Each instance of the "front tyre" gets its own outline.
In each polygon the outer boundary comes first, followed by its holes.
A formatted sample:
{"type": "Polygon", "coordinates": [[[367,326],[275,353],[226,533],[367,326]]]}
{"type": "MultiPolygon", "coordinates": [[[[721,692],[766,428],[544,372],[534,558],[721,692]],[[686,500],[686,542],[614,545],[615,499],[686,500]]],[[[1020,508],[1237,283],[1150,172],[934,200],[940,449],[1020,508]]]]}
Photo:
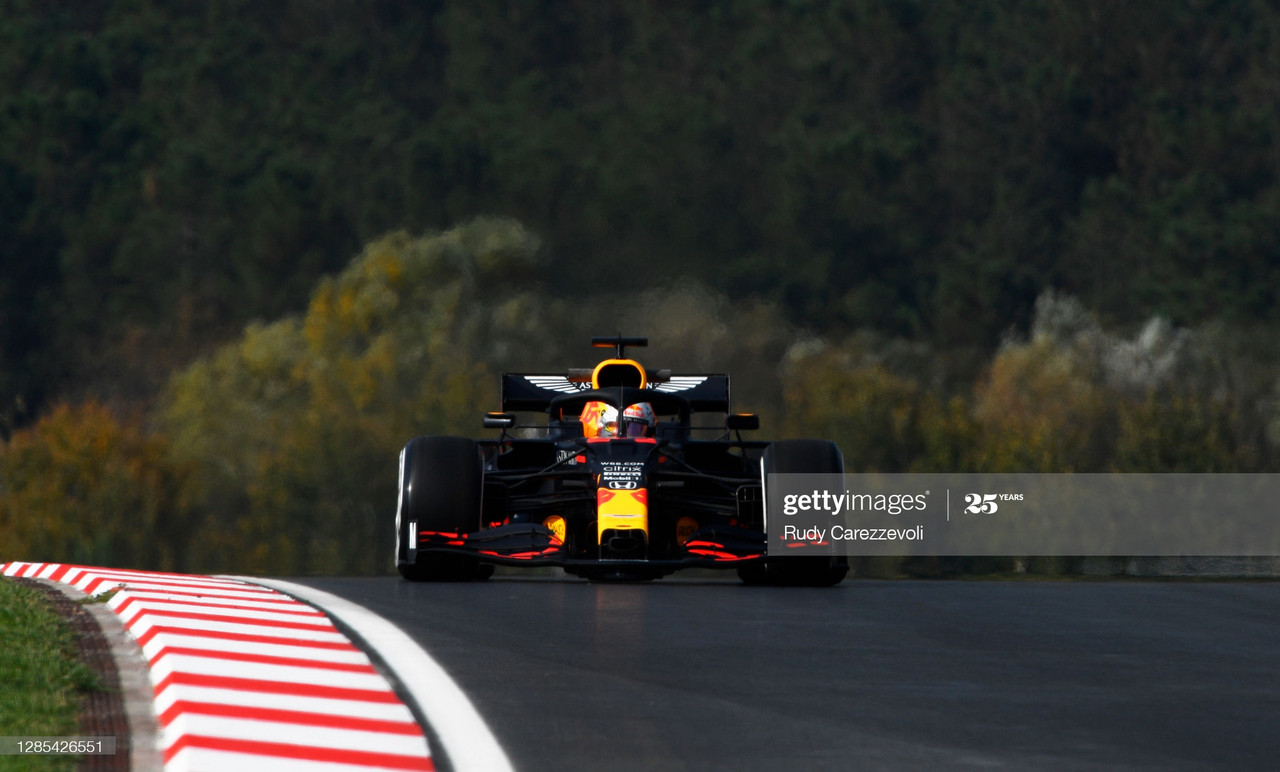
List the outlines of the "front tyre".
{"type": "MultiPolygon", "coordinates": [[[[848,573],[848,558],[841,555],[826,556],[770,557],[738,568],[739,578],[747,585],[800,586],[832,586],[842,581],[848,573]]],[[[769,474],[844,474],[843,457],[838,447],[833,442],[818,440],[785,440],[772,443],[765,451],[761,462],[766,482],[769,474]]]]}
{"type": "Polygon", "coordinates": [[[399,494],[396,516],[396,567],[403,578],[413,581],[464,581],[487,578],[493,573],[493,566],[480,564],[476,558],[464,554],[424,552],[419,550],[419,536],[424,532],[464,534],[476,531],[480,528],[483,482],[483,463],[479,445],[473,440],[459,437],[430,436],[413,438],[400,454],[399,494]]]}

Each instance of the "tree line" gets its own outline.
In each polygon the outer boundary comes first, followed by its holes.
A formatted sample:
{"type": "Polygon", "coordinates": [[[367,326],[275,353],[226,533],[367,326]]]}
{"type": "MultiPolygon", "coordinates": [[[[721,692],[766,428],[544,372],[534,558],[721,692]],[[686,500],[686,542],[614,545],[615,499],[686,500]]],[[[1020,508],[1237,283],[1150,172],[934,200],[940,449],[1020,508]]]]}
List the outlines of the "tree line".
{"type": "Polygon", "coordinates": [[[0,434],[30,425],[62,401],[98,400],[116,409],[148,410],[172,374],[239,335],[247,323],[302,313],[315,284],[385,233],[442,231],[482,215],[513,217],[542,238],[552,297],[580,303],[606,293],[622,302],[650,287],[688,281],[729,300],[778,308],[787,323],[839,339],[865,333],[926,343],[947,361],[949,386],[975,380],[1010,329],[1027,330],[1046,289],[1076,298],[1108,328],[1133,333],[1154,315],[1186,328],[1220,324],[1243,335],[1275,324],[1280,280],[1280,122],[1274,100],[1280,73],[1280,10],[1263,0],[1160,3],[812,0],[602,4],[585,0],[375,2],[4,2],[0,2],[0,370],[0,434]]]}

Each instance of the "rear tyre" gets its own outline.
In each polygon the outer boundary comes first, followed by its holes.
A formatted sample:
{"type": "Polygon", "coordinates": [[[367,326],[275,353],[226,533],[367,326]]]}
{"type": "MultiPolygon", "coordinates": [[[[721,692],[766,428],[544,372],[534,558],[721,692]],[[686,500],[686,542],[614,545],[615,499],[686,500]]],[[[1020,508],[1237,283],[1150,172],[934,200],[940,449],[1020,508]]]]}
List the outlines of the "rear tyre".
{"type": "Polygon", "coordinates": [[[488,578],[493,572],[492,565],[483,565],[474,557],[464,554],[420,552],[413,530],[463,534],[479,530],[482,504],[483,469],[480,447],[474,440],[456,437],[431,436],[414,438],[403,449],[400,459],[400,487],[396,518],[396,565],[401,576],[412,581],[464,581],[488,578]]]}
{"type": "MultiPolygon", "coordinates": [[[[740,567],[738,571],[739,578],[747,585],[802,586],[832,586],[842,581],[848,573],[848,558],[841,555],[826,556],[772,557],[740,567]]],[[[772,443],[765,451],[762,460],[766,481],[768,474],[819,473],[843,474],[843,455],[833,442],[817,440],[784,440],[772,443]]]]}

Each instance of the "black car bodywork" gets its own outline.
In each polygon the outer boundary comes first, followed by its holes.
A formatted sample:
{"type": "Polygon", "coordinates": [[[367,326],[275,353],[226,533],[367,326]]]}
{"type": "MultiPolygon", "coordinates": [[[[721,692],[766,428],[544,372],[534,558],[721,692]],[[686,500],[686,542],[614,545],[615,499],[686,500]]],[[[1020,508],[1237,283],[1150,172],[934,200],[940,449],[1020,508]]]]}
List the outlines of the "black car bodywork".
{"type": "Polygon", "coordinates": [[[593,338],[593,346],[615,348],[615,356],[589,369],[557,374],[503,374],[501,411],[486,415],[484,426],[500,431],[496,439],[426,436],[413,438],[401,452],[399,496],[396,515],[396,566],[410,580],[463,580],[489,577],[494,565],[559,566],[569,573],[591,579],[652,579],[686,567],[734,568],[747,583],[829,585],[841,581],[848,569],[843,557],[789,557],[769,554],[766,543],[764,487],[769,472],[842,472],[843,460],[835,444],[817,440],[755,441],[742,439],[742,432],[759,428],[757,416],[731,413],[727,374],[676,375],[647,369],[625,355],[625,348],[646,345],[646,338],[593,338]],[[586,438],[579,416],[588,402],[602,402],[618,409],[647,401],[658,418],[651,437],[586,438]],[[537,426],[517,425],[517,412],[545,414],[537,426]]]}

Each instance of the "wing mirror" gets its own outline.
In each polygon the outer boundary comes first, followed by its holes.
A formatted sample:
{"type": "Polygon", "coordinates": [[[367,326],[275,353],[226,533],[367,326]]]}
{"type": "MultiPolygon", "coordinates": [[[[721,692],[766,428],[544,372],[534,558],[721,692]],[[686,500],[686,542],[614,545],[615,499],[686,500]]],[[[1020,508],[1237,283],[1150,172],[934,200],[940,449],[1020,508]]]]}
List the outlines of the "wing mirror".
{"type": "Polygon", "coordinates": [[[493,412],[487,412],[483,419],[483,427],[487,429],[502,429],[504,430],[512,428],[516,425],[516,417],[513,413],[493,412]]]}
{"type": "Polygon", "coordinates": [[[760,420],[758,414],[744,413],[726,415],[725,428],[729,431],[739,431],[758,430],[760,427],[760,420]]]}

